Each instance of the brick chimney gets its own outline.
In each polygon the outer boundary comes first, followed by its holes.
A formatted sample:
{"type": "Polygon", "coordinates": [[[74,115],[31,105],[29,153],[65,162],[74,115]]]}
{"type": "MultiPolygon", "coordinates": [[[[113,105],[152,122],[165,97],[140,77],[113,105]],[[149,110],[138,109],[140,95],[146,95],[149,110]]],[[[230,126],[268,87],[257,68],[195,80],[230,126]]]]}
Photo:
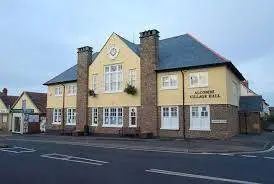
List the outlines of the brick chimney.
{"type": "Polygon", "coordinates": [[[147,131],[152,132],[154,136],[158,135],[157,99],[157,81],[156,66],[159,61],[159,31],[154,29],[146,31],[140,33],[140,68],[141,72],[140,76],[141,88],[141,105],[140,126],[142,132],[147,131]]]}
{"type": "Polygon", "coordinates": [[[7,88],[3,88],[2,93],[0,93],[2,96],[7,96],[8,95],[8,91],[7,88]]]}
{"type": "Polygon", "coordinates": [[[76,111],[76,130],[79,131],[83,131],[86,124],[88,124],[88,97],[89,69],[89,65],[91,64],[92,60],[92,47],[86,46],[84,47],[78,48],[77,73],[77,90],[76,111]]]}

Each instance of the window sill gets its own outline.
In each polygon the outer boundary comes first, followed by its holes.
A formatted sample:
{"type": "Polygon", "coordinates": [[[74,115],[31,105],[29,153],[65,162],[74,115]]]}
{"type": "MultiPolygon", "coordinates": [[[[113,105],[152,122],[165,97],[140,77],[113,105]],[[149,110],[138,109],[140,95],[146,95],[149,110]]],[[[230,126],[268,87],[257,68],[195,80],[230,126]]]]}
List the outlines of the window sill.
{"type": "Polygon", "coordinates": [[[92,124],[89,126],[96,127],[99,125],[97,124],[92,124]]]}
{"type": "Polygon", "coordinates": [[[136,128],[138,126],[136,125],[129,125],[130,128],[136,128]]]}
{"type": "Polygon", "coordinates": [[[61,125],[61,122],[52,122],[53,125],[61,125]]]}
{"type": "Polygon", "coordinates": [[[67,123],[64,125],[74,126],[77,124],[75,123],[67,123]]]}
{"type": "Polygon", "coordinates": [[[191,86],[187,87],[191,89],[192,88],[208,88],[208,84],[207,86],[191,86]]]}
{"type": "Polygon", "coordinates": [[[67,96],[76,96],[76,94],[67,94],[67,96]]]}
{"type": "Polygon", "coordinates": [[[64,95],[53,95],[56,97],[62,97],[64,95]]]}
{"type": "Polygon", "coordinates": [[[211,129],[191,129],[191,128],[188,130],[193,131],[211,131],[211,129]]]}
{"type": "Polygon", "coordinates": [[[162,86],[161,90],[174,90],[178,89],[177,85],[176,87],[165,87],[167,88],[163,87],[162,86]]]}
{"type": "Polygon", "coordinates": [[[107,94],[110,93],[120,93],[124,91],[121,90],[119,91],[106,91],[102,92],[107,94]]]}
{"type": "Polygon", "coordinates": [[[124,126],[122,125],[102,125],[103,128],[122,128],[124,126]]]}
{"type": "Polygon", "coordinates": [[[160,130],[179,130],[179,128],[167,128],[161,127],[160,130]]]}

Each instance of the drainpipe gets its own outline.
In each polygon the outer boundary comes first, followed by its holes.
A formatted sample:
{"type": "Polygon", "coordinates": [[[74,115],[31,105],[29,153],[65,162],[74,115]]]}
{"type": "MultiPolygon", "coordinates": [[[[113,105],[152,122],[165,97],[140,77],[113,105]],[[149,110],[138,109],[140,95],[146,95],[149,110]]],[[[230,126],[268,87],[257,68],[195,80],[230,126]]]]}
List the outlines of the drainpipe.
{"type": "Polygon", "coordinates": [[[184,80],[185,77],[183,71],[184,70],[181,70],[182,76],[182,83],[183,97],[183,137],[185,141],[186,137],[186,129],[185,114],[185,80],[184,82],[185,78],[184,80]]]}
{"type": "Polygon", "coordinates": [[[60,84],[63,86],[63,94],[62,98],[63,96],[62,107],[62,123],[61,121],[62,127],[62,132],[64,136],[65,130],[64,131],[65,126],[64,122],[65,116],[65,85],[64,84],[60,84]]]}

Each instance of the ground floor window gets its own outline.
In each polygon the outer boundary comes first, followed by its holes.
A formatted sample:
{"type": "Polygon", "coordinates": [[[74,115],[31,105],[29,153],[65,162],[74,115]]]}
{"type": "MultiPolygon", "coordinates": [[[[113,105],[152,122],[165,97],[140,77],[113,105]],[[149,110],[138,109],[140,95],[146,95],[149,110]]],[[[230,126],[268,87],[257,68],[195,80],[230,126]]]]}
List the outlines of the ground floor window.
{"type": "Polygon", "coordinates": [[[97,126],[98,124],[98,108],[92,108],[92,126],[97,126]]]}
{"type": "Polygon", "coordinates": [[[76,124],[76,109],[74,108],[68,108],[67,111],[67,124],[74,125],[76,124]]]}
{"type": "Polygon", "coordinates": [[[123,123],[123,108],[119,107],[120,108],[104,108],[103,111],[104,111],[103,113],[104,117],[103,118],[104,120],[103,125],[109,127],[122,127],[123,123]]]}
{"type": "Polygon", "coordinates": [[[53,123],[59,123],[57,124],[61,123],[61,118],[62,110],[60,109],[53,109],[53,123]]]}
{"type": "Polygon", "coordinates": [[[161,129],[176,130],[180,129],[179,128],[179,114],[178,107],[176,106],[166,106],[161,108],[161,129]]]}
{"type": "Polygon", "coordinates": [[[137,125],[137,108],[135,107],[130,107],[129,110],[129,127],[136,127],[137,125]]]}
{"type": "Polygon", "coordinates": [[[209,131],[210,129],[210,109],[209,105],[201,105],[197,106],[190,106],[190,130],[196,130],[209,131]]]}

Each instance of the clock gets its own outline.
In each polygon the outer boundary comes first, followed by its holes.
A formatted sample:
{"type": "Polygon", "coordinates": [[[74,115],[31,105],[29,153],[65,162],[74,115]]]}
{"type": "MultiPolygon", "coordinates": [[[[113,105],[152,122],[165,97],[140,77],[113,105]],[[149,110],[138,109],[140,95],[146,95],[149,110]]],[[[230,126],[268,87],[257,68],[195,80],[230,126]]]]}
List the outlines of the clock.
{"type": "Polygon", "coordinates": [[[110,47],[109,45],[108,52],[109,53],[107,53],[110,59],[114,60],[118,55],[119,53],[119,47],[118,49],[115,45],[111,45],[110,47]]]}

